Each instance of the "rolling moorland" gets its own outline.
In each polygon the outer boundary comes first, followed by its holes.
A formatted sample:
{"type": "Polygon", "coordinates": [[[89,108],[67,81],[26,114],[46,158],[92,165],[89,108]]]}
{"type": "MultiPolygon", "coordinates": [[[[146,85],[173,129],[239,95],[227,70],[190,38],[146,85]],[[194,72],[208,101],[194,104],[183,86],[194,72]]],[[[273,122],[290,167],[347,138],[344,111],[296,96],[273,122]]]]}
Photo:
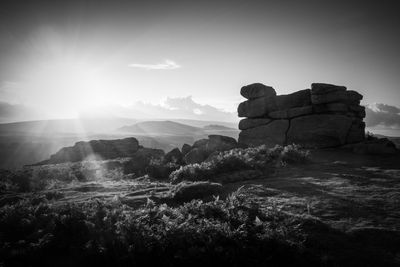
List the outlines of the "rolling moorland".
{"type": "Polygon", "coordinates": [[[91,144],[94,150],[103,148],[101,141],[76,145],[67,150],[61,150],[46,162],[26,167],[19,172],[2,171],[0,208],[1,243],[0,254],[3,266],[53,266],[58,264],[84,266],[96,264],[100,266],[137,264],[142,265],[161,264],[171,266],[230,264],[234,266],[262,266],[269,264],[280,266],[393,266],[399,265],[400,215],[397,208],[400,200],[399,155],[359,155],[344,149],[305,150],[293,145],[286,146],[246,148],[238,147],[234,139],[212,135],[208,138],[165,154],[162,150],[144,147],[132,138],[126,139],[134,148],[130,157],[116,158],[109,153],[110,159],[104,159],[106,154],[99,150],[104,157],[79,159],[86,144],[91,144]],[[187,164],[193,159],[183,155],[197,149],[206,152],[206,159],[200,163],[187,164]],[[72,160],[72,154],[79,157],[72,160]]]}
{"type": "MultiPolygon", "coordinates": [[[[2,170],[0,174],[0,266],[111,266],[152,265],[175,266],[267,266],[400,266],[400,214],[398,209],[400,202],[400,151],[393,141],[365,132],[365,108],[359,104],[363,96],[343,86],[315,83],[308,89],[285,95],[277,95],[273,88],[258,83],[242,87],[241,94],[248,99],[239,105],[238,114],[243,118],[239,124],[240,132],[226,125],[196,121],[183,123],[175,121],[143,121],[124,124],[114,128],[115,136],[99,139],[86,138],[57,150],[40,160],[16,170],[2,170]]],[[[52,132],[48,122],[36,122],[31,125],[31,133],[52,132]]],[[[60,130],[67,132],[58,122],[51,122],[54,133],[60,130]]],[[[26,124],[13,124],[7,129],[22,129],[26,124]]],[[[88,126],[79,133],[88,138],[88,126]]]]}

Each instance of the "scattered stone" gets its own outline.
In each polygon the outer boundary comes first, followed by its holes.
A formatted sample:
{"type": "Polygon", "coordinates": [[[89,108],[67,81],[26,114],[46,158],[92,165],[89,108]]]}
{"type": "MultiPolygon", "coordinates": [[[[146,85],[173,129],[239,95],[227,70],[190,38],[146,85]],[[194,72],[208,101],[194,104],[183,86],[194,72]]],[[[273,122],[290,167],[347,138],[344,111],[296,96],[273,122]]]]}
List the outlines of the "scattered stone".
{"type": "Polygon", "coordinates": [[[242,87],[240,93],[242,96],[248,99],[253,99],[261,97],[265,97],[276,96],[276,92],[272,87],[259,83],[255,83],[253,84],[247,85],[242,87]]]}
{"type": "Polygon", "coordinates": [[[288,130],[289,124],[289,120],[274,120],[268,124],[244,130],[240,132],[239,137],[239,143],[244,144],[250,146],[256,146],[264,144],[271,147],[275,146],[276,144],[283,145],[286,140],[286,131],[288,130]]]}
{"type": "Polygon", "coordinates": [[[245,118],[247,119],[242,119],[239,123],[239,128],[240,130],[244,130],[267,124],[272,121],[271,119],[267,118],[255,118],[253,119],[249,118],[245,118]]]}
{"type": "Polygon", "coordinates": [[[308,148],[322,148],[333,147],[345,144],[347,135],[352,123],[352,119],[346,116],[340,115],[319,114],[321,115],[315,115],[310,115],[292,119],[287,135],[287,143],[291,143],[300,144],[308,148]]]}

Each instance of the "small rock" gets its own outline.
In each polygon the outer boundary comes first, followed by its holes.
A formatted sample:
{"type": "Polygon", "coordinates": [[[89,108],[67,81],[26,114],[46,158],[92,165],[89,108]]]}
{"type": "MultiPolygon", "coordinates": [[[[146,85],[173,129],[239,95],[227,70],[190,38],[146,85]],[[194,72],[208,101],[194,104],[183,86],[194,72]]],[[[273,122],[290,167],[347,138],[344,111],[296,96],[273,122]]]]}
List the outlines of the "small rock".
{"type": "Polygon", "coordinates": [[[177,184],[173,190],[174,191],[172,197],[173,200],[183,203],[185,202],[189,202],[194,199],[211,200],[213,199],[213,196],[218,196],[223,193],[223,189],[222,185],[218,183],[204,182],[199,182],[187,183],[183,182],[178,184],[177,184]]]}

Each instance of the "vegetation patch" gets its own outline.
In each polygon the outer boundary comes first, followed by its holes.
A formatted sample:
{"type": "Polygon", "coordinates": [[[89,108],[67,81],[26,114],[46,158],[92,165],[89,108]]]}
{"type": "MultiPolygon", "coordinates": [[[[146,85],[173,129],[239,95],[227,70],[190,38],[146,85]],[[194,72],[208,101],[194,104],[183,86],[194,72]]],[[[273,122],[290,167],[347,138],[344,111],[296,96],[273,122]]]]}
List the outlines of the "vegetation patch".
{"type": "Polygon", "coordinates": [[[268,148],[264,145],[258,147],[242,149],[243,148],[238,148],[227,151],[217,153],[204,162],[197,164],[191,164],[181,167],[177,170],[171,173],[170,178],[172,182],[177,183],[183,181],[218,181],[219,176],[224,174],[247,170],[256,170],[265,173],[272,172],[277,168],[290,164],[303,163],[308,161],[309,157],[309,152],[296,145],[280,146],[276,146],[273,148],[268,148]]]}

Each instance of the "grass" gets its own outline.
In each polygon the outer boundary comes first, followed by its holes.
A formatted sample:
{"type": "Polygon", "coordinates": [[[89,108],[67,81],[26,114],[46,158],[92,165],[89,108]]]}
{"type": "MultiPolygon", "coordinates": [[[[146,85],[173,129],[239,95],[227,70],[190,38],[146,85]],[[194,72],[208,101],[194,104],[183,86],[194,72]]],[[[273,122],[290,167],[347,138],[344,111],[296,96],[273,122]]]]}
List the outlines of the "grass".
{"type": "Polygon", "coordinates": [[[181,167],[177,170],[171,173],[170,178],[172,182],[177,183],[183,181],[214,181],[217,176],[226,173],[232,173],[236,171],[251,170],[259,170],[263,172],[271,172],[276,168],[282,167],[288,164],[305,163],[309,157],[309,152],[296,145],[289,145],[287,146],[276,146],[273,148],[268,148],[264,146],[243,149],[239,148],[223,152],[218,153],[206,161],[199,164],[191,164],[181,167]]]}

